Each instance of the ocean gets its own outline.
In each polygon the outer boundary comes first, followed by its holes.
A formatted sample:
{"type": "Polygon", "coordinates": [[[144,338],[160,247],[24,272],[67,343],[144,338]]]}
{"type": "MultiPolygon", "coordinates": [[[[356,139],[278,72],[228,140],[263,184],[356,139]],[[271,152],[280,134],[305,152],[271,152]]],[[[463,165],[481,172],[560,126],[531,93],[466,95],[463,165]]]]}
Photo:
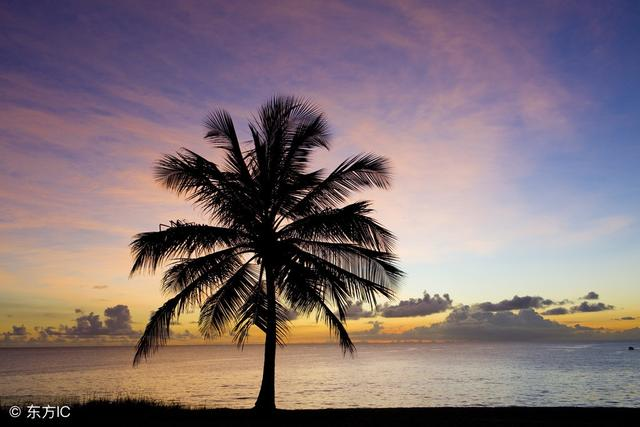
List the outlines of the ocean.
{"type": "MultiPolygon", "coordinates": [[[[336,345],[290,345],[278,351],[276,371],[276,404],[283,409],[312,408],[467,406],[640,406],[640,351],[629,351],[626,343],[561,344],[502,343],[498,344],[359,344],[356,357],[344,356],[336,345]]],[[[262,363],[262,346],[252,345],[241,351],[232,346],[165,346],[145,364],[132,368],[133,349],[128,347],[0,348],[0,400],[3,405],[32,402],[41,404],[72,402],[93,398],[136,397],[153,399],[196,407],[252,408],[260,384],[262,363]]]]}

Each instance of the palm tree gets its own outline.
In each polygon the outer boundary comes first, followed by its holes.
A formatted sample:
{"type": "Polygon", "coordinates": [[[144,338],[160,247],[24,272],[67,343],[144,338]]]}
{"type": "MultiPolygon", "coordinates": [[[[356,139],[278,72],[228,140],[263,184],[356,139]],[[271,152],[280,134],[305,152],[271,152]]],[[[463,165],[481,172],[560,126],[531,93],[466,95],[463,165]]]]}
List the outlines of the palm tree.
{"type": "Polygon", "coordinates": [[[161,265],[170,262],[162,279],[162,290],[174,295],[152,315],[137,345],[134,365],[151,354],[169,338],[171,323],[189,307],[200,307],[199,328],[205,338],[219,337],[230,332],[240,348],[246,343],[252,325],[265,333],[263,378],[255,408],[275,409],[275,358],[277,345],[283,345],[290,325],[290,309],[301,315],[316,315],[316,321],[323,320],[338,339],[344,354],[356,350],[345,327],[349,301],[357,299],[375,306],[377,296],[392,297],[402,274],[392,250],[395,237],[371,217],[370,203],[365,201],[345,204],[352,193],[369,187],[388,188],[390,181],[388,159],[371,154],[362,154],[346,159],[331,173],[308,169],[313,150],[329,147],[328,125],[322,113],[306,100],[292,97],[274,97],[262,106],[249,124],[252,140],[240,143],[230,114],[221,109],[210,114],[205,121],[207,141],[224,152],[222,164],[216,164],[185,148],[173,155],[165,155],[156,163],[155,178],[167,188],[185,196],[210,217],[210,225],[175,221],[157,231],[137,234],[130,245],[134,259],[131,274],[145,271],[152,273],[161,265]]]}

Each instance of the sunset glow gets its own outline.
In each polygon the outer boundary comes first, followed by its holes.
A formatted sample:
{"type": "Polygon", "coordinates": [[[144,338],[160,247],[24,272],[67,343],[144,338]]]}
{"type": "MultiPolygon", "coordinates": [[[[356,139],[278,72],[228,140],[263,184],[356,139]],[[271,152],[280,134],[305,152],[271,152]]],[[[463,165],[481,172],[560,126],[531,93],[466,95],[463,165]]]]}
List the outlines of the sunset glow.
{"type": "MultiPolygon", "coordinates": [[[[640,115],[640,5],[636,2],[530,2],[526,10],[514,2],[315,2],[286,1],[245,4],[227,1],[214,6],[183,0],[158,9],[153,2],[64,3],[18,2],[0,7],[2,61],[0,65],[0,326],[4,346],[79,344],[134,344],[152,312],[167,298],[160,293],[160,275],[128,277],[131,266],[130,243],[133,235],[176,219],[207,222],[201,212],[153,181],[152,165],[163,154],[187,147],[215,161],[220,154],[203,140],[203,120],[208,111],[221,107],[230,111],[243,140],[251,138],[246,124],[257,106],[274,94],[296,94],[316,102],[332,126],[332,148],[318,155],[315,166],[332,169],[349,155],[368,151],[390,158],[395,177],[390,191],[370,191],[360,196],[372,200],[376,218],[398,235],[397,252],[406,275],[396,301],[379,301],[379,307],[356,306],[348,327],[355,341],[511,340],[513,327],[522,339],[605,340],[640,336],[640,115]],[[456,322],[462,312],[480,328],[467,336],[456,322]]],[[[173,326],[173,344],[228,343],[232,340],[203,341],[198,332],[197,313],[190,313],[173,326]]],[[[328,330],[311,319],[297,318],[290,342],[329,342],[328,330]]]]}

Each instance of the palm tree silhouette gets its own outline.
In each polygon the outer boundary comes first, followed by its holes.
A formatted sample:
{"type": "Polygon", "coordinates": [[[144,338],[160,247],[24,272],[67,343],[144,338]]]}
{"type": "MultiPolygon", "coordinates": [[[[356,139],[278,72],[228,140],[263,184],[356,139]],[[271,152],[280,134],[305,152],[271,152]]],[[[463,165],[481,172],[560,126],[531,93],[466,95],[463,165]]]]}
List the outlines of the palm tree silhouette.
{"type": "Polygon", "coordinates": [[[240,143],[230,114],[221,109],[210,114],[205,121],[207,141],[224,151],[224,161],[218,165],[187,149],[162,157],[155,166],[155,178],[167,188],[185,196],[211,218],[211,225],[174,221],[156,231],[137,234],[130,245],[134,259],[131,273],[154,272],[160,264],[170,263],[162,279],[162,290],[175,295],[153,313],[137,345],[134,366],[169,339],[171,322],[189,307],[200,306],[199,329],[207,339],[230,333],[240,348],[246,343],[252,325],[265,332],[263,379],[255,407],[261,409],[275,409],[275,360],[277,344],[283,345],[290,325],[289,309],[301,315],[316,315],[316,321],[323,320],[338,339],[344,354],[356,350],[345,328],[349,301],[357,299],[374,306],[378,295],[391,298],[403,273],[397,266],[397,260],[392,252],[395,236],[370,216],[370,203],[366,201],[345,204],[352,193],[370,187],[389,188],[390,174],[387,159],[373,154],[362,154],[346,159],[331,173],[309,169],[310,155],[318,148],[329,148],[328,125],[322,113],[306,100],[293,97],[274,97],[262,106],[249,123],[252,140],[240,143]]]}

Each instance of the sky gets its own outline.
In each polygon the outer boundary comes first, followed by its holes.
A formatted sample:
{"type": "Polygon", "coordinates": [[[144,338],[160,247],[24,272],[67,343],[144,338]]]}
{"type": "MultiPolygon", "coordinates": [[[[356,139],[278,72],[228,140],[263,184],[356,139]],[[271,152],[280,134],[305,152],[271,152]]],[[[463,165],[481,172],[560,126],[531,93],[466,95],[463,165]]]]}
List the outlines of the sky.
{"type": "MultiPolygon", "coordinates": [[[[152,311],[163,303],[158,276],[127,278],[131,263],[128,245],[133,235],[174,219],[207,220],[194,208],[153,181],[152,164],[162,155],[186,146],[214,160],[220,155],[203,142],[203,119],[209,110],[226,108],[247,137],[246,123],[258,106],[276,93],[308,97],[325,112],[332,131],[332,150],[317,155],[316,166],[331,168],[350,155],[365,151],[390,157],[395,175],[391,190],[363,192],[362,198],[373,200],[376,218],[398,235],[397,252],[406,275],[396,299],[373,308],[353,303],[349,328],[356,340],[539,339],[640,339],[640,24],[640,3],[633,1],[441,1],[304,1],[240,2],[1,1],[0,9],[0,345],[114,344],[134,342],[152,311]]],[[[295,319],[291,342],[326,342],[329,334],[312,319],[295,319]]],[[[193,312],[174,325],[174,343],[201,343],[193,312]]]]}

